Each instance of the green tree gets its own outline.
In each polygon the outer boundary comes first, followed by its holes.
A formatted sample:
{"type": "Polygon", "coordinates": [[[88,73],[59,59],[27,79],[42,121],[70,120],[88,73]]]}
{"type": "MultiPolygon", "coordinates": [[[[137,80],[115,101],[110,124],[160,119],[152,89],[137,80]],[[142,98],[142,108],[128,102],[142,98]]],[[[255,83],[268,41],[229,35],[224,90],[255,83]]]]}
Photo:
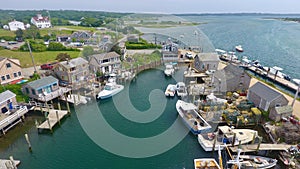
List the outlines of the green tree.
{"type": "Polygon", "coordinates": [[[54,42],[50,42],[48,46],[47,50],[52,51],[62,51],[66,50],[66,47],[60,43],[54,42]]]}
{"type": "Polygon", "coordinates": [[[31,27],[30,25],[30,29],[29,27],[25,32],[25,38],[32,39],[37,39],[41,38],[39,29],[35,26],[33,24],[31,27]]]}
{"type": "Polygon", "coordinates": [[[63,61],[66,61],[71,59],[70,55],[69,55],[66,53],[59,53],[56,58],[56,60],[61,61],[59,62],[63,61]]]}
{"type": "Polygon", "coordinates": [[[15,33],[16,34],[16,38],[17,40],[22,39],[23,39],[23,35],[24,33],[22,29],[18,29],[15,33]]]}
{"type": "Polygon", "coordinates": [[[93,47],[89,46],[85,46],[82,51],[82,55],[85,59],[89,60],[88,57],[89,56],[94,54],[95,53],[93,47]]]}

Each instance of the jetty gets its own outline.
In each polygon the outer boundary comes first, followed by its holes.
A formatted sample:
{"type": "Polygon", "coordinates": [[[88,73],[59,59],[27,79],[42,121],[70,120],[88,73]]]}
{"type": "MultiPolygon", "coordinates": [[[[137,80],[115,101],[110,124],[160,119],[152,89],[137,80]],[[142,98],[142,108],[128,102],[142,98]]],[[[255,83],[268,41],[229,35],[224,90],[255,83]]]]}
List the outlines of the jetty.
{"type": "Polygon", "coordinates": [[[282,144],[250,144],[248,145],[243,145],[231,147],[229,147],[232,152],[238,152],[238,149],[241,149],[241,152],[247,152],[264,151],[272,150],[279,151],[283,151],[287,150],[292,146],[294,145],[282,144]]]}
{"type": "Polygon", "coordinates": [[[10,160],[0,159],[0,169],[17,169],[16,165],[17,167],[20,163],[20,161],[18,160],[10,160]]]}
{"type": "Polygon", "coordinates": [[[48,114],[46,118],[46,121],[45,121],[41,124],[36,127],[39,129],[47,129],[52,131],[52,128],[58,123],[60,123],[60,120],[69,113],[68,112],[67,110],[58,110],[54,109],[42,108],[42,109],[44,112],[48,112],[48,114]]]}
{"type": "Polygon", "coordinates": [[[0,118],[0,131],[2,131],[3,135],[10,129],[16,125],[20,122],[22,122],[22,118],[23,119],[25,114],[29,111],[27,108],[27,106],[21,106],[16,112],[10,115],[1,115],[0,118]]]}

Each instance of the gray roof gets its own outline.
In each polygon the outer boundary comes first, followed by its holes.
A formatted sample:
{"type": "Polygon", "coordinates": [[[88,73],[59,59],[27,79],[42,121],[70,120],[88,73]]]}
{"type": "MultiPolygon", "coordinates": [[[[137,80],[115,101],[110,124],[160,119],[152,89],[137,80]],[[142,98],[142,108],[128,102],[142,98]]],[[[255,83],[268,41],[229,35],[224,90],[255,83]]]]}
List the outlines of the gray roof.
{"type": "Polygon", "coordinates": [[[262,98],[266,100],[269,102],[270,102],[277,98],[281,96],[283,96],[283,95],[270,87],[260,82],[257,82],[257,83],[253,85],[253,86],[249,88],[249,91],[253,92],[261,98],[262,98]]]}
{"type": "Polygon", "coordinates": [[[198,56],[199,54],[199,59],[202,61],[219,61],[219,57],[217,53],[199,53],[198,56]]]}
{"type": "Polygon", "coordinates": [[[88,64],[88,61],[80,57],[76,58],[75,58],[68,61],[64,61],[60,62],[61,65],[68,69],[71,68],[79,66],[84,64],[88,64]]]}
{"type": "Polygon", "coordinates": [[[288,106],[276,107],[275,108],[275,109],[278,115],[279,114],[289,113],[293,112],[293,109],[291,105],[286,105],[288,106]]]}
{"type": "Polygon", "coordinates": [[[238,77],[241,77],[244,73],[244,75],[248,75],[243,71],[245,70],[237,66],[230,64],[228,65],[223,69],[219,70],[218,69],[215,73],[215,76],[222,79],[226,80],[231,79],[238,77]]]}
{"type": "Polygon", "coordinates": [[[1,93],[0,94],[0,104],[1,104],[12,98],[16,97],[16,94],[15,94],[9,90],[7,90],[1,93]]]}
{"type": "Polygon", "coordinates": [[[101,60],[113,58],[117,57],[121,57],[120,56],[118,53],[114,52],[110,52],[108,53],[96,54],[91,56],[91,57],[96,59],[98,63],[100,60],[101,60]]]}
{"type": "Polygon", "coordinates": [[[58,81],[58,79],[57,79],[52,76],[48,76],[43,78],[27,83],[27,85],[34,89],[38,89],[51,84],[59,82],[58,81]]]}

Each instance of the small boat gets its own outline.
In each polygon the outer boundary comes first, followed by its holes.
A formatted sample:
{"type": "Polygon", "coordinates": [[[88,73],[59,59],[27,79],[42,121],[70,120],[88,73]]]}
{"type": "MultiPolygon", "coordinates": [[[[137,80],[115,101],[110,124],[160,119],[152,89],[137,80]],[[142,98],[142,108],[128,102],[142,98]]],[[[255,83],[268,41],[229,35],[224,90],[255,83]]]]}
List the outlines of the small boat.
{"type": "Polygon", "coordinates": [[[105,86],[103,90],[99,92],[98,96],[97,94],[97,99],[105,99],[111,97],[116,94],[120,92],[124,89],[124,86],[122,85],[120,85],[116,83],[116,79],[113,77],[114,78],[109,78],[108,81],[105,86]]]}
{"type": "Polygon", "coordinates": [[[174,97],[175,96],[176,90],[176,85],[170,84],[169,84],[166,89],[165,92],[165,96],[171,97],[169,96],[174,97]]]}
{"type": "Polygon", "coordinates": [[[211,158],[201,158],[197,159],[194,159],[194,169],[209,169],[207,168],[212,169],[221,169],[221,168],[215,159],[211,158]]]}
{"type": "Polygon", "coordinates": [[[176,88],[177,96],[182,97],[188,96],[187,95],[187,89],[185,85],[186,84],[182,82],[179,82],[176,84],[176,88]]]}
{"type": "Polygon", "coordinates": [[[178,113],[183,120],[184,124],[188,127],[193,134],[199,134],[204,131],[207,131],[211,129],[211,125],[207,122],[205,120],[199,113],[197,110],[197,108],[194,104],[185,102],[181,100],[178,100],[176,104],[176,108],[178,113]]]}
{"type": "Polygon", "coordinates": [[[222,150],[227,146],[231,146],[232,144],[237,145],[239,145],[239,143],[243,144],[247,144],[253,140],[253,136],[257,137],[258,135],[257,131],[249,129],[235,129],[228,126],[218,126],[218,128],[217,132],[201,134],[198,135],[198,141],[199,143],[205,151],[213,151],[213,145],[215,141],[215,147],[220,146],[221,151],[222,150]],[[234,138],[234,134],[235,136],[235,140],[233,140],[234,138]]]}
{"type": "Polygon", "coordinates": [[[241,52],[243,52],[243,49],[241,45],[236,45],[238,46],[235,46],[236,51],[241,52]]]}
{"type": "Polygon", "coordinates": [[[173,65],[171,64],[166,64],[164,72],[166,76],[172,76],[172,75],[174,72],[175,71],[173,65]]]}
{"type": "Polygon", "coordinates": [[[232,156],[236,159],[232,160],[230,160],[226,163],[230,164],[234,164],[238,166],[238,168],[245,169],[266,169],[274,167],[277,163],[277,161],[278,160],[267,157],[251,155],[240,155],[241,150],[239,148],[238,153],[236,156],[232,156]]]}

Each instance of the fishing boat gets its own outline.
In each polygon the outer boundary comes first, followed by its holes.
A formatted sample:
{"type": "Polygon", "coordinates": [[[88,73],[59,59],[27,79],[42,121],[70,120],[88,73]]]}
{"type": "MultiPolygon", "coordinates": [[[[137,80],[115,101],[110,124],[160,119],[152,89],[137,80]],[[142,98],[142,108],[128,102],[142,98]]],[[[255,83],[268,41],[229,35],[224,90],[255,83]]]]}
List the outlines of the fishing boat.
{"type": "Polygon", "coordinates": [[[166,76],[172,76],[172,74],[173,74],[175,70],[172,64],[167,64],[166,63],[164,72],[166,76]]]}
{"type": "Polygon", "coordinates": [[[215,141],[215,147],[219,146],[220,144],[220,149],[222,150],[227,146],[231,146],[232,144],[237,145],[242,144],[246,144],[252,141],[253,137],[257,137],[258,136],[258,132],[254,130],[248,129],[235,129],[231,127],[227,126],[219,126],[217,132],[201,134],[198,135],[198,141],[199,143],[205,151],[213,151],[214,143],[215,141]]]}
{"type": "Polygon", "coordinates": [[[205,120],[199,113],[197,110],[197,108],[194,104],[185,102],[181,100],[178,100],[176,104],[176,108],[179,115],[183,120],[184,124],[188,127],[193,134],[199,134],[204,131],[207,131],[211,129],[211,125],[207,122],[205,120]]]}
{"type": "Polygon", "coordinates": [[[97,99],[105,99],[113,96],[114,95],[115,95],[120,92],[124,89],[124,86],[122,85],[117,84],[116,81],[115,77],[113,77],[108,79],[108,84],[107,82],[103,90],[99,92],[98,96],[97,94],[97,99]]]}
{"type": "Polygon", "coordinates": [[[235,45],[235,50],[239,52],[243,52],[243,49],[241,45],[237,45],[236,47],[235,45]]]}
{"type": "Polygon", "coordinates": [[[239,148],[238,150],[238,154],[235,156],[233,156],[234,160],[230,160],[226,163],[230,164],[234,164],[238,166],[238,168],[245,169],[266,169],[274,167],[277,163],[277,161],[278,160],[267,157],[251,155],[240,155],[241,150],[239,148]]]}
{"type": "Polygon", "coordinates": [[[165,92],[165,96],[170,97],[174,97],[176,92],[176,85],[172,84],[169,84],[166,89],[165,92]]]}
{"type": "Polygon", "coordinates": [[[207,168],[212,169],[221,169],[221,168],[215,159],[211,158],[202,158],[198,159],[194,159],[194,169],[209,169],[207,168]]]}
{"type": "Polygon", "coordinates": [[[179,82],[176,84],[176,88],[177,96],[182,97],[188,96],[187,95],[187,89],[185,85],[186,84],[182,82],[179,82]]]}

